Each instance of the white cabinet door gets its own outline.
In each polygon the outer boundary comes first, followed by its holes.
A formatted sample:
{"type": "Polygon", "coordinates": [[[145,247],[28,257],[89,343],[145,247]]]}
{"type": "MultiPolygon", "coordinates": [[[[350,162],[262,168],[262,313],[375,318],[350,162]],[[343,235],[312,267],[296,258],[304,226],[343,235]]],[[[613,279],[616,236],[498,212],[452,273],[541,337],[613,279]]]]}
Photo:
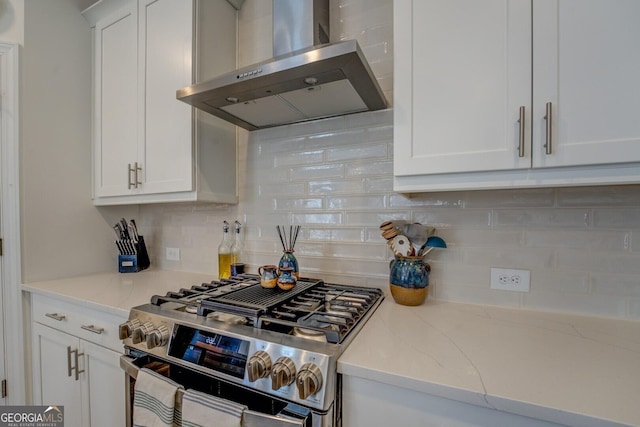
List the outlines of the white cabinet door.
{"type": "Polygon", "coordinates": [[[534,110],[533,140],[534,144],[534,167],[640,162],[640,68],[640,2],[633,0],[534,0],[533,4],[534,64],[533,84],[534,110]],[[544,119],[547,103],[551,103],[552,110],[551,133],[552,143],[549,150],[545,150],[547,120],[544,119]]]}
{"type": "Polygon", "coordinates": [[[81,374],[83,396],[89,403],[84,425],[94,427],[126,426],[125,373],[119,365],[120,353],[105,348],[86,341],[81,341],[85,373],[81,374]]]}
{"type": "Polygon", "coordinates": [[[82,420],[83,408],[83,399],[79,380],[75,380],[75,353],[71,353],[79,348],[79,339],[73,336],[33,322],[32,334],[34,403],[38,405],[64,405],[65,427],[83,427],[87,425],[82,420]]]}
{"type": "Polygon", "coordinates": [[[640,80],[639,27],[640,3],[633,0],[509,0],[478,2],[471,0],[394,0],[394,190],[403,192],[638,183],[640,179],[640,80]],[[524,107],[523,122],[519,117],[520,107],[524,107]]]}
{"type": "Polygon", "coordinates": [[[94,108],[94,166],[95,196],[100,197],[124,195],[134,192],[128,184],[133,177],[128,170],[129,165],[133,166],[136,161],[138,143],[137,42],[137,9],[134,1],[132,5],[96,23],[94,38],[94,64],[95,69],[94,108]]]}
{"type": "Polygon", "coordinates": [[[531,96],[531,4],[529,0],[490,0],[479,2],[472,0],[395,0],[394,6],[394,169],[396,176],[527,168],[531,165],[529,132],[531,96]],[[524,135],[523,146],[519,151],[520,135],[520,107],[524,107],[524,135]]]}
{"type": "Polygon", "coordinates": [[[144,0],[139,2],[139,39],[140,45],[139,68],[139,96],[140,108],[143,113],[138,156],[142,164],[142,185],[145,194],[182,191],[190,191],[193,187],[192,107],[176,99],[176,90],[192,83],[192,65],[193,51],[192,47],[194,14],[192,1],[156,0],[144,0]]]}

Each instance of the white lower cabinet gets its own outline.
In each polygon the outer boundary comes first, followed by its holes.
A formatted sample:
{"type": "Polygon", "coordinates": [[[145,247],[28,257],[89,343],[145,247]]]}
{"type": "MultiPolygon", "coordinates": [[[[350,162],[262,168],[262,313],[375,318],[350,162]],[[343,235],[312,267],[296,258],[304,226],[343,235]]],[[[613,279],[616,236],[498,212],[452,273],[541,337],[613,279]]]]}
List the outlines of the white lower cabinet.
{"type": "Polygon", "coordinates": [[[352,376],[343,376],[343,426],[355,427],[384,426],[419,427],[433,427],[437,426],[458,427],[486,426],[499,427],[559,427],[561,425],[488,408],[460,402],[352,376]]]}
{"type": "Polygon", "coordinates": [[[33,403],[37,405],[53,405],[64,406],[65,427],[101,427],[124,426],[126,418],[125,385],[125,375],[119,364],[122,346],[117,336],[117,326],[125,320],[107,313],[100,313],[62,301],[38,295],[32,295],[32,347],[33,403]]]}

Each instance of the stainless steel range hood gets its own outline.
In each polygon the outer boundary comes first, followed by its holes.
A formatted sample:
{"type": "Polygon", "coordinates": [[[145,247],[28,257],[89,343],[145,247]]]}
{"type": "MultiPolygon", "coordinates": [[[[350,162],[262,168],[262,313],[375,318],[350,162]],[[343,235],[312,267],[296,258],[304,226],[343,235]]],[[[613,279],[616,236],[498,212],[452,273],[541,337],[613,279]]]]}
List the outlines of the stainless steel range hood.
{"type": "Polygon", "coordinates": [[[273,15],[274,59],[252,65],[182,89],[177,90],[177,98],[199,109],[249,130],[254,130],[352,113],[386,108],[386,100],[356,40],[320,44],[328,41],[329,0],[273,0],[273,15]]]}

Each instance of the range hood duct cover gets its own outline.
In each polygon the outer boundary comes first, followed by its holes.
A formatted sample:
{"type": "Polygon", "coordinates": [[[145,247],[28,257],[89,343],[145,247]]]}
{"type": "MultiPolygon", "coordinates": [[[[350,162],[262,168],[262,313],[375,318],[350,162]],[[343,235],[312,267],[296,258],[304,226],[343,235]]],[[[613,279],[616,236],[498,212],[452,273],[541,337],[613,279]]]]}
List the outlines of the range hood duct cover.
{"type": "Polygon", "coordinates": [[[248,66],[204,82],[177,90],[177,99],[248,130],[253,130],[359,112],[383,109],[387,107],[386,100],[356,40],[329,43],[329,0],[273,0],[273,21],[274,59],[248,66]]]}

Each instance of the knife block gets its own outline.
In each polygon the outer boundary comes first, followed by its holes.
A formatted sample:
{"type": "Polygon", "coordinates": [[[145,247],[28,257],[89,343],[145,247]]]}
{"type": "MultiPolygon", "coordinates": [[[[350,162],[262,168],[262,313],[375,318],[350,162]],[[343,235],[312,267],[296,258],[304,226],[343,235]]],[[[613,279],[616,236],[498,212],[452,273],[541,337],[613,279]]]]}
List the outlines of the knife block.
{"type": "Polygon", "coordinates": [[[122,254],[118,255],[118,271],[121,273],[126,273],[137,272],[146,269],[150,266],[150,261],[143,236],[138,236],[138,242],[132,245],[135,247],[135,253],[131,254],[122,254]]]}

